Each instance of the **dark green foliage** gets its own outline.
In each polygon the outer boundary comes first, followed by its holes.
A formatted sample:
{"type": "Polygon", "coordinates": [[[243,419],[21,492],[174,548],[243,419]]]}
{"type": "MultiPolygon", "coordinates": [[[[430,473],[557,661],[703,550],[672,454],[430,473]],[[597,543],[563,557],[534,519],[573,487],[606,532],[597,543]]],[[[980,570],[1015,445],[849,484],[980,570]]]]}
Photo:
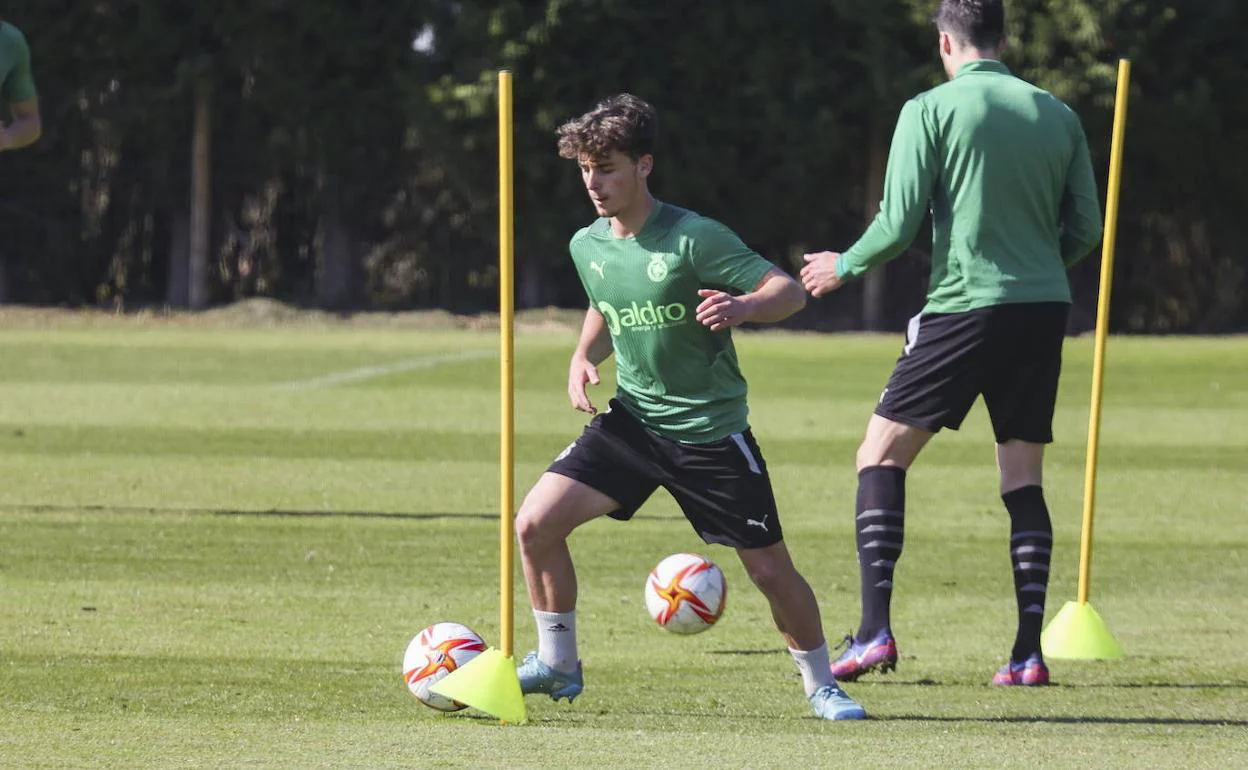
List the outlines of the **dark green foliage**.
{"type": "MultiPolygon", "coordinates": [[[[505,65],[516,72],[517,226],[520,305],[578,305],[584,300],[565,256],[566,238],[592,215],[571,165],[553,153],[554,127],[613,92],[631,90],[659,106],[663,131],[654,186],[659,195],[726,221],[771,260],[788,267],[803,248],[846,248],[862,229],[873,142],[886,141],[902,101],[943,79],[929,22],[933,0],[796,0],[780,4],[729,0],[709,5],[642,0],[349,3],[342,0],[232,0],[209,4],[174,4],[147,0],[13,0],[3,11],[32,41],[46,134],[33,150],[0,156],[0,247],[11,300],[40,303],[143,305],[166,302],[172,260],[185,258],[188,216],[193,83],[203,76],[212,84],[213,145],[211,297],[218,303],[255,295],[341,307],[490,308],[496,291],[496,164],[495,71],[505,65]]],[[[1248,8],[1233,0],[1188,5],[1157,0],[1014,0],[1008,4],[1011,67],[1068,101],[1083,117],[1103,184],[1106,177],[1117,57],[1130,56],[1135,64],[1119,235],[1114,327],[1126,331],[1223,331],[1248,327],[1242,212],[1248,204],[1248,109],[1243,37],[1248,8]]],[[[925,242],[890,267],[888,314],[894,323],[919,306],[925,283],[925,242]]],[[[857,287],[832,300],[813,304],[800,323],[842,327],[856,324],[857,287]]],[[[1098,261],[1094,257],[1073,273],[1083,326],[1094,317],[1098,261]]]]}

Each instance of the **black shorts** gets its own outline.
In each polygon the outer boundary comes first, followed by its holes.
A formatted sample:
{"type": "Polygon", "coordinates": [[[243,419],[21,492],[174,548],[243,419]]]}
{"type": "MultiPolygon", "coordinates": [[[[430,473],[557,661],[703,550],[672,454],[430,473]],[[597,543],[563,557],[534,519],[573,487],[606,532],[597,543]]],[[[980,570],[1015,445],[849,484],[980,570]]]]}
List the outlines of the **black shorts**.
{"type": "Polygon", "coordinates": [[[957,429],[979,395],[983,395],[998,444],[1013,440],[1046,444],[1053,441],[1052,427],[1069,305],[1065,303],[1029,303],[1000,305],[954,314],[923,314],[910,320],[906,344],[874,413],[890,420],[934,432],[944,428],[957,429]]]}
{"type": "Polygon", "coordinates": [[[671,493],[696,532],[705,542],[749,549],[770,546],[783,539],[772,487],[764,460],[750,431],[734,434],[723,440],[702,444],[686,444],[667,439],[646,428],[613,398],[607,411],[596,416],[576,441],[555,460],[548,470],[586,484],[616,500],[621,506],[609,516],[626,522],[660,485],[671,493]]]}

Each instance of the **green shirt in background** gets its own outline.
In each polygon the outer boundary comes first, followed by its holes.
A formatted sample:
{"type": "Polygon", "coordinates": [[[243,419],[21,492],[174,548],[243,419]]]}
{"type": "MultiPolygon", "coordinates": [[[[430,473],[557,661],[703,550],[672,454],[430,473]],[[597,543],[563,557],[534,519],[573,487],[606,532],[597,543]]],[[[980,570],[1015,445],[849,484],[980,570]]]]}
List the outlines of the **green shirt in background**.
{"type": "Polygon", "coordinates": [[[38,98],[31,72],[30,59],[30,49],[24,36],[15,26],[0,21],[0,97],[8,104],[28,101],[38,98]]]}
{"type": "Polygon", "coordinates": [[[640,232],[633,237],[617,238],[605,217],[578,232],[570,242],[571,255],[592,307],[603,314],[611,335],[617,364],[618,400],[647,428],[667,438],[686,443],[710,443],[747,429],[746,382],[741,372],[729,331],[712,332],[696,319],[699,289],[708,288],[743,293],[752,291],[774,266],[748,247],[725,225],[680,208],[658,202],[640,232]]]}
{"type": "Polygon", "coordinates": [[[837,275],[852,279],[900,254],[913,240],[930,206],[933,220],[932,265],[926,313],[955,313],[1001,304],[1032,302],[1071,302],[1066,269],[1094,249],[1102,234],[1100,205],[1086,139],[1077,115],[1052,95],[1012,75],[1001,62],[983,59],[962,66],[952,80],[910,100],[902,108],[891,147],[880,211],[864,235],[838,260],[837,275]]]}

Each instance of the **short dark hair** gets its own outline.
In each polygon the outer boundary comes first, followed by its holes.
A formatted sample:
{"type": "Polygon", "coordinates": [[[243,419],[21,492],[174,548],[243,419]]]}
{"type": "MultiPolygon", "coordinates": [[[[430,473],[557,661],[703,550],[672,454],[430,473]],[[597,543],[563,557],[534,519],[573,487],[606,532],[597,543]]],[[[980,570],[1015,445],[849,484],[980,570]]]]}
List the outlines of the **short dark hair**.
{"type": "Polygon", "coordinates": [[[635,160],[652,153],[658,132],[657,114],[653,106],[632,94],[622,93],[599,102],[594,109],[575,119],[566,122],[557,129],[559,155],[571,159],[589,158],[593,159],[602,158],[617,150],[625,153],[635,160]]]}
{"type": "Polygon", "coordinates": [[[932,20],[940,31],[948,33],[963,44],[968,44],[979,50],[992,50],[1000,48],[1004,37],[1004,24],[1005,14],[1003,0],[942,0],[932,20]]]}

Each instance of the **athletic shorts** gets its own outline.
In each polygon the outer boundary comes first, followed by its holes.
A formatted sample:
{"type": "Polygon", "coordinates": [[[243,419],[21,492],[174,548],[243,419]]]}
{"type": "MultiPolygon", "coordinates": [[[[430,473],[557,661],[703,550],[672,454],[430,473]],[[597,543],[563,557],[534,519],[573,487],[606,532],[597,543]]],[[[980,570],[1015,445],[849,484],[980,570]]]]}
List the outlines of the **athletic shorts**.
{"type": "Polygon", "coordinates": [[[1065,303],[1029,303],[1000,305],[955,314],[922,314],[910,319],[906,344],[874,413],[890,420],[936,433],[942,428],[958,429],[978,396],[983,396],[998,444],[1013,440],[1044,444],[1053,442],[1052,426],[1069,305],[1065,303]]]}
{"type": "Polygon", "coordinates": [[[586,484],[617,501],[620,507],[609,515],[617,520],[628,521],[658,487],[664,487],[676,500],[690,524],[706,543],[749,549],[770,546],[782,540],[782,532],[767,467],[750,430],[734,434],[722,440],[703,444],[687,444],[667,439],[646,428],[613,398],[608,409],[594,418],[579,438],[556,459],[548,470],[586,484]]]}

